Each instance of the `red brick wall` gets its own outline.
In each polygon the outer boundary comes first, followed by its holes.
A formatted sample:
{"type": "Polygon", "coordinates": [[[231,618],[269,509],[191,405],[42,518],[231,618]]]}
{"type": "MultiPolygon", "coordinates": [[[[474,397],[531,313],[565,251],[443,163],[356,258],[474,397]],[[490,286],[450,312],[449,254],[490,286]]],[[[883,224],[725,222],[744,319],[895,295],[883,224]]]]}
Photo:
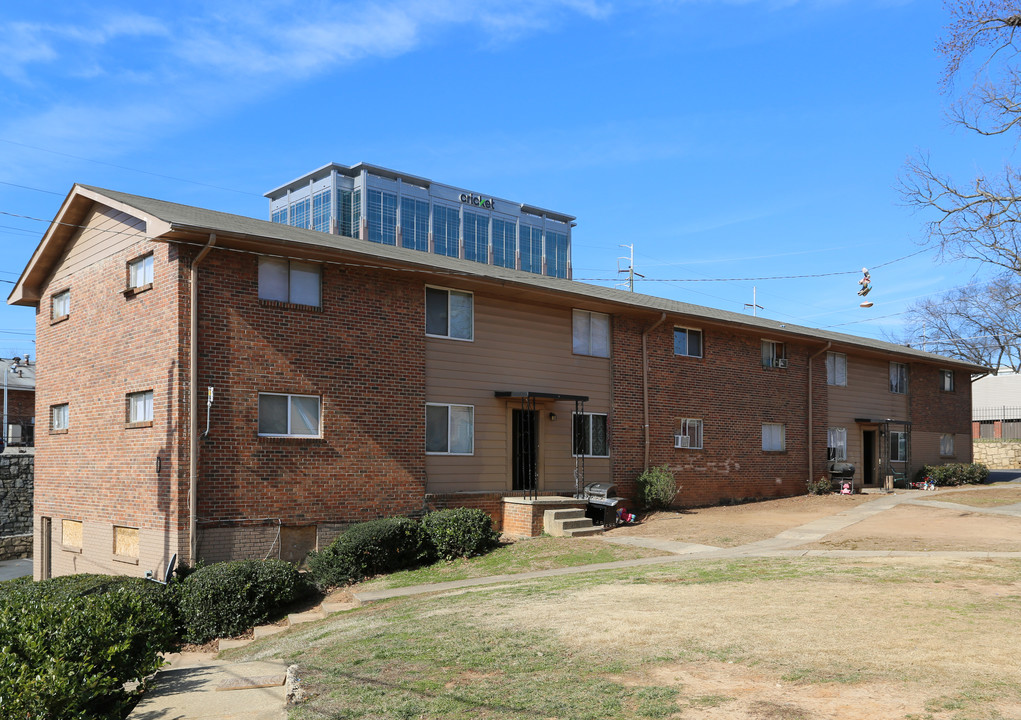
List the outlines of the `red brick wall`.
{"type": "MultiPolygon", "coordinates": [[[[155,548],[145,539],[142,544],[163,556],[182,551],[174,533],[187,527],[187,463],[181,464],[181,449],[187,450],[186,419],[181,416],[179,402],[187,372],[177,352],[179,336],[179,267],[177,246],[143,241],[46,287],[37,315],[37,359],[35,515],[53,517],[54,541],[60,543],[60,519],[85,520],[105,526],[120,525],[139,528],[147,536],[164,538],[162,548],[155,548]],[[126,262],[149,251],[154,252],[154,282],[151,290],[125,296],[126,262]],[[153,427],[126,429],[126,393],[152,389],[154,397],[153,427]],[[51,293],[71,289],[71,311],[68,319],[51,325],[49,313],[51,293]],[[50,406],[66,403],[70,406],[68,432],[56,435],[49,431],[50,406]],[[162,462],[159,474],[156,470],[157,457],[162,462]]],[[[53,572],[87,571],[112,572],[112,549],[104,539],[99,546],[85,547],[80,557],[70,558],[54,551],[53,572]]],[[[139,575],[156,562],[117,569],[139,575]]],[[[36,548],[37,576],[40,554],[36,548]]],[[[86,527],[86,543],[92,536],[86,527]]]]}
{"type": "MultiPolygon", "coordinates": [[[[648,337],[650,429],[650,466],[667,465],[679,484],[675,504],[686,506],[713,504],[722,500],[786,496],[805,493],[808,476],[807,393],[809,356],[819,351],[819,347],[787,343],[787,369],[762,369],[761,364],[761,335],[703,327],[703,358],[676,356],[673,352],[674,323],[666,321],[648,337]],[[703,450],[673,449],[676,418],[701,418],[703,422],[703,450]],[[763,452],[761,446],[762,423],[784,423],[787,449],[782,452],[763,452]]],[[[642,387],[641,330],[653,322],[617,318],[614,327],[614,413],[612,437],[615,481],[621,495],[633,496],[644,458],[642,387]]],[[[814,476],[824,473],[827,412],[824,355],[814,359],[814,476]]]]}
{"type": "Polygon", "coordinates": [[[910,415],[913,430],[925,432],[971,434],[971,390],[970,375],[963,371],[955,371],[954,390],[950,392],[940,390],[940,368],[934,365],[918,363],[911,363],[909,373],[910,415]]]}
{"type": "MultiPolygon", "coordinates": [[[[215,388],[210,434],[200,441],[199,529],[216,527],[243,528],[245,521],[279,520],[285,524],[347,523],[422,510],[424,495],[424,317],[422,281],[413,276],[335,265],[323,266],[321,310],[258,300],[258,258],[254,255],[213,250],[200,265],[200,335],[199,384],[203,394],[207,385],[215,388]],[[320,395],[322,438],[310,439],[258,437],[258,394],[262,392],[320,395]]],[[[203,553],[217,551],[203,538],[203,553]]]]}
{"type": "Polygon", "coordinates": [[[28,390],[16,390],[8,389],[7,396],[7,408],[8,416],[11,422],[34,417],[36,415],[35,406],[35,392],[28,390]]]}

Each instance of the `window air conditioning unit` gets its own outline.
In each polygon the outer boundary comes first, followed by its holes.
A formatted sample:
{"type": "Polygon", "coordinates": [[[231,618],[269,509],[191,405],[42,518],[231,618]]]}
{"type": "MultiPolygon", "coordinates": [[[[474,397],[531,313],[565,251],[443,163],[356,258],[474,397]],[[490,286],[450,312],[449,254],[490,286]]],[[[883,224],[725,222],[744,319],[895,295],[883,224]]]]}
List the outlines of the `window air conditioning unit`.
{"type": "Polygon", "coordinates": [[[787,368],[787,359],[783,358],[778,358],[774,360],[774,366],[777,368],[787,368]]]}
{"type": "Polygon", "coordinates": [[[675,448],[690,448],[690,437],[685,435],[675,435],[675,448]]]}

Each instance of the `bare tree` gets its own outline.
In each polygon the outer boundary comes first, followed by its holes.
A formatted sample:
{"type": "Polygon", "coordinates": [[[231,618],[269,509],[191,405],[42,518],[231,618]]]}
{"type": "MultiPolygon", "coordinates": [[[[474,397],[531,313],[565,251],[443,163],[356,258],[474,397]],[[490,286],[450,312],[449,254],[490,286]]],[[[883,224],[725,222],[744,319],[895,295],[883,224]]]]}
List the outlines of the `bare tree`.
{"type": "Polygon", "coordinates": [[[1021,371],[1021,278],[1010,273],[1004,273],[992,282],[969,285],[951,290],[938,298],[928,298],[914,304],[908,311],[908,322],[905,327],[907,342],[928,351],[997,369],[1010,367],[1015,373],[1021,371]]]}
{"type": "MultiPolygon", "coordinates": [[[[1021,47],[1021,3],[1017,0],[945,0],[953,19],[937,48],[947,61],[941,86],[950,94],[964,77],[971,81],[953,104],[949,113],[953,122],[983,136],[1021,134],[1021,74],[1018,54],[1021,47]]],[[[927,224],[927,240],[937,247],[943,259],[970,259],[992,264],[1012,273],[1021,274],[1021,174],[1008,163],[996,177],[979,176],[964,185],[932,168],[927,155],[909,162],[901,184],[902,195],[908,203],[931,217],[927,224]]]]}

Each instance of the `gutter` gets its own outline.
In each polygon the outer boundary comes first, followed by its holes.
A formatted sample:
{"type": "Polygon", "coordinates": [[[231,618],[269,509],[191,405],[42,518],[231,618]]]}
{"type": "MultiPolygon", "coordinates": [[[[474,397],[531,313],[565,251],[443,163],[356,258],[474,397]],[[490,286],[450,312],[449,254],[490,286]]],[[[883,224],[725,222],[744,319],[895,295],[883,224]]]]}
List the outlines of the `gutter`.
{"type": "Polygon", "coordinates": [[[643,470],[649,470],[650,442],[650,424],[648,378],[648,357],[647,340],[649,333],[655,329],[664,322],[667,316],[665,311],[655,323],[642,332],[642,368],[643,376],[642,380],[643,398],[644,426],[644,463],[643,470]]]}
{"type": "Polygon", "coordinates": [[[198,422],[198,364],[197,360],[198,348],[198,265],[216,244],[216,233],[210,233],[208,242],[191,262],[190,271],[190,321],[189,354],[189,445],[189,560],[193,568],[197,561],[197,504],[198,422]]]}
{"type": "Polygon", "coordinates": [[[812,361],[821,354],[828,351],[832,346],[832,342],[828,342],[823,348],[809,357],[808,366],[808,432],[807,436],[808,442],[808,479],[810,482],[813,478],[814,459],[813,454],[813,439],[812,435],[813,427],[813,365],[812,361]]]}

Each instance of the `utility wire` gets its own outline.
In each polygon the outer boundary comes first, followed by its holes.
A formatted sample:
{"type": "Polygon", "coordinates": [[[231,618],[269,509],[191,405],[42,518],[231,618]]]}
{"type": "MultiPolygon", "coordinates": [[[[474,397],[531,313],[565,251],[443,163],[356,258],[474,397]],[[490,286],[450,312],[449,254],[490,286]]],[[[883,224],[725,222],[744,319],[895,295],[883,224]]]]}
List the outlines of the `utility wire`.
{"type": "Polygon", "coordinates": [[[0,184],[18,188],[23,189],[44,193],[55,195],[61,195],[63,194],[55,191],[41,189],[32,187],[4,181],[0,181],[0,184]]]}

